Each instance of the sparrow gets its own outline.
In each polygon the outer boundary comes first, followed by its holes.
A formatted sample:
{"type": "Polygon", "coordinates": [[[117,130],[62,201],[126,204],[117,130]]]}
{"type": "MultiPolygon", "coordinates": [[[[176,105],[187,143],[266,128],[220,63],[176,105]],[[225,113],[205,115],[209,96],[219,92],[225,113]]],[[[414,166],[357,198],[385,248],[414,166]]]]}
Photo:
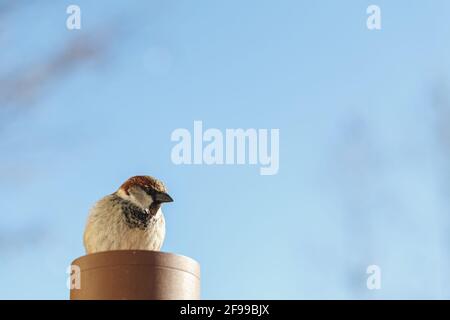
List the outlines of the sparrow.
{"type": "Polygon", "coordinates": [[[172,202],[172,198],[167,192],[165,185],[160,181],[150,176],[135,176],[130,178],[121,185],[117,191],[104,197],[95,203],[89,214],[84,234],[84,244],[87,254],[98,252],[116,250],[149,250],[160,251],[165,235],[165,222],[161,207],[163,203],[172,202]]]}

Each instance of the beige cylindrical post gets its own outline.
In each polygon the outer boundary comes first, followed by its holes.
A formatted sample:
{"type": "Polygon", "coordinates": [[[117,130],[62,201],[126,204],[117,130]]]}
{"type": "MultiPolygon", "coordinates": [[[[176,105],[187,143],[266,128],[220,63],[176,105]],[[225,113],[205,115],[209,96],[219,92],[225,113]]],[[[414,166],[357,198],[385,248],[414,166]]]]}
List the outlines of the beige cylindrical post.
{"type": "Polygon", "coordinates": [[[200,265],[193,259],[183,256],[163,252],[136,250],[115,251],[101,252],[80,257],[72,262],[72,286],[70,293],[70,300],[84,300],[88,299],[105,300],[117,300],[121,299],[134,300],[151,300],[158,299],[167,300],[200,299],[200,265]]]}

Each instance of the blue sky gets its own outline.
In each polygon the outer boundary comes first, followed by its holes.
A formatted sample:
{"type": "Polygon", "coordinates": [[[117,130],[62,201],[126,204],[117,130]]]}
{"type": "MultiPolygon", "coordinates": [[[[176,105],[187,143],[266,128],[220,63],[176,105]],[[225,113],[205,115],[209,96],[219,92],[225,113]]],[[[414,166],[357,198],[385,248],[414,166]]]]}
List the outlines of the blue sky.
{"type": "MultiPolygon", "coordinates": [[[[1,100],[0,118],[0,299],[68,299],[65,270],[72,260],[84,254],[82,236],[88,210],[97,199],[113,191],[131,175],[150,174],[164,180],[176,202],[164,206],[168,232],[163,250],[188,255],[202,263],[202,298],[311,299],[450,298],[450,290],[443,283],[448,283],[450,207],[448,198],[450,170],[449,142],[439,137],[449,124],[449,103],[436,108],[435,90],[446,96],[450,66],[450,3],[446,1],[325,1],[159,1],[21,1],[0,16],[0,82],[9,93],[8,84],[42,71],[43,66],[87,38],[100,54],[60,68],[37,82],[27,99],[1,100]],[[193,130],[193,121],[202,120],[204,128],[280,128],[280,169],[276,176],[260,176],[258,166],[174,165],[171,160],[171,133],[178,128],[193,130]],[[67,5],[79,4],[82,14],[82,30],[68,31],[65,26],[67,5]],[[366,7],[374,3],[381,7],[382,30],[370,32],[366,27],[366,7]],[[366,287],[366,266],[377,264],[382,270],[382,290],[369,291],[366,287]]],[[[25,95],[20,86],[19,97],[25,95]]]]}

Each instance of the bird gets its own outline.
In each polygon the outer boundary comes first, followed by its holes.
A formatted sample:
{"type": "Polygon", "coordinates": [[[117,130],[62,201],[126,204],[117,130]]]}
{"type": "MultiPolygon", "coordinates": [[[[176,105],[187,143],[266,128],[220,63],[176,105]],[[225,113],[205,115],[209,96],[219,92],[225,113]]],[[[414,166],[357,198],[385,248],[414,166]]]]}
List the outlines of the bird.
{"type": "Polygon", "coordinates": [[[102,198],[95,203],[89,213],[83,237],[84,246],[87,254],[99,252],[118,250],[143,250],[160,251],[165,237],[165,219],[161,208],[162,204],[173,201],[163,182],[151,176],[133,176],[124,182],[117,191],[102,198]]]}

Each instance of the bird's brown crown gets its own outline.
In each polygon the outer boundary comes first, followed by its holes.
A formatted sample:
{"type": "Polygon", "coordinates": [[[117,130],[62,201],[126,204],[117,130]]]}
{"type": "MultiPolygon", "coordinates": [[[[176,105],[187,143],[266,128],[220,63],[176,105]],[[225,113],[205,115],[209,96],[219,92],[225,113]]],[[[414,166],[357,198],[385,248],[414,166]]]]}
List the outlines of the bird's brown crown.
{"type": "Polygon", "coordinates": [[[165,185],[159,180],[153,177],[149,176],[135,176],[130,178],[119,187],[127,193],[125,194],[129,194],[129,191],[128,193],[129,188],[136,185],[144,188],[149,187],[157,191],[162,192],[167,192],[165,185]]]}

